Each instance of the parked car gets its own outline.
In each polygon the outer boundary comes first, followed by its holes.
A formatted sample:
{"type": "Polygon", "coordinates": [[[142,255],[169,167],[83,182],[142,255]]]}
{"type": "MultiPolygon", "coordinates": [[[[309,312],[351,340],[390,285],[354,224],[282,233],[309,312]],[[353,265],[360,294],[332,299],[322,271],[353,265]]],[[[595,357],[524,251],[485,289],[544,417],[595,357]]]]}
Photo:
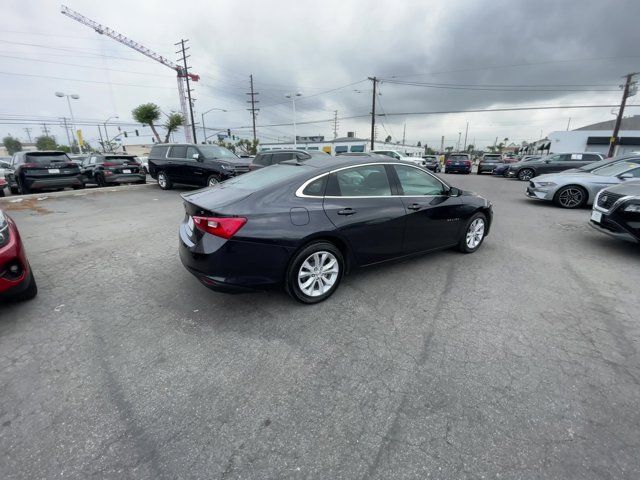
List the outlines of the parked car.
{"type": "Polygon", "coordinates": [[[557,206],[565,208],[578,208],[593,203],[597,193],[605,187],[623,183],[629,180],[640,179],[640,157],[636,157],[635,160],[625,160],[585,173],[562,173],[541,175],[531,180],[526,192],[527,196],[535,199],[553,201],[557,206]]]}
{"type": "Polygon", "coordinates": [[[26,194],[37,190],[70,188],[77,189],[84,188],[79,165],[71,161],[64,151],[35,151],[33,152],[16,152],[12,158],[11,170],[4,174],[11,192],[15,194],[26,194]]]}
{"type": "Polygon", "coordinates": [[[142,168],[143,173],[147,176],[149,172],[148,165],[148,157],[146,156],[138,156],[137,158],[142,168]]]}
{"type": "Polygon", "coordinates": [[[4,197],[5,195],[5,189],[8,185],[7,181],[6,180],[3,176],[0,176],[0,197],[4,197]]]}
{"type": "Polygon", "coordinates": [[[441,165],[437,156],[435,155],[426,155],[421,158],[424,160],[424,166],[428,169],[438,174],[441,170],[441,165]]]}
{"type": "Polygon", "coordinates": [[[599,153],[581,152],[577,153],[567,153],[551,154],[534,161],[524,163],[520,162],[514,163],[508,170],[508,177],[515,177],[522,181],[528,181],[532,178],[542,174],[551,173],[555,173],[574,168],[578,168],[597,161],[604,159],[604,155],[599,153]]]}
{"type": "Polygon", "coordinates": [[[36,296],[37,292],[37,287],[34,275],[27,259],[25,250],[20,237],[18,229],[14,221],[7,214],[0,210],[0,300],[27,300],[36,296]]]}
{"type": "Polygon", "coordinates": [[[153,146],[148,158],[149,173],[153,179],[157,180],[159,187],[165,190],[173,188],[174,183],[197,186],[215,185],[234,176],[248,172],[250,162],[245,159],[241,159],[228,149],[215,145],[179,144],[162,144],[153,146]]]}
{"type": "Polygon", "coordinates": [[[627,154],[615,157],[606,158],[588,164],[578,168],[574,168],[567,170],[565,170],[561,173],[581,173],[590,172],[599,168],[612,164],[616,163],[619,161],[629,159],[636,159],[640,157],[640,153],[635,152],[633,153],[627,154]]]}
{"type": "Polygon", "coordinates": [[[316,303],[329,297],[337,288],[343,275],[354,269],[408,255],[456,246],[464,253],[476,252],[489,232],[492,219],[492,205],[483,198],[449,185],[425,169],[410,163],[382,157],[335,156],[327,159],[314,157],[302,163],[291,161],[278,164],[227,181],[210,189],[183,194],[186,215],[179,229],[179,250],[182,263],[204,285],[213,290],[225,292],[238,292],[283,287],[295,299],[303,303],[316,303]]]}
{"type": "MultiPolygon", "coordinates": [[[[512,164],[508,163],[497,164],[492,173],[494,175],[506,177],[508,173],[509,169],[512,164]]],[[[523,163],[532,161],[537,160],[541,158],[541,156],[524,156],[518,163],[523,162],[523,163]]]]}
{"type": "Polygon", "coordinates": [[[307,151],[291,149],[292,150],[278,150],[258,153],[253,159],[249,167],[250,170],[255,170],[285,161],[290,160],[304,161],[316,156],[324,158],[328,158],[330,155],[322,151],[307,151]]]}
{"type": "Polygon", "coordinates": [[[492,173],[497,166],[505,163],[502,158],[502,154],[484,154],[478,163],[477,174],[479,175],[485,172],[492,173]]]}
{"type": "Polygon", "coordinates": [[[68,154],[68,156],[72,162],[78,164],[80,167],[89,157],[89,155],[72,155],[68,154]]]}
{"type": "Polygon", "coordinates": [[[5,160],[0,161],[0,178],[5,178],[5,174],[11,170],[10,158],[9,161],[3,161],[5,160]]]}
{"type": "Polygon", "coordinates": [[[425,162],[421,157],[413,157],[405,155],[398,151],[394,150],[374,150],[370,153],[382,155],[393,158],[397,160],[407,161],[415,164],[420,166],[424,166],[425,162]]]}
{"type": "Polygon", "coordinates": [[[85,162],[82,167],[82,178],[85,183],[92,183],[102,187],[127,183],[133,183],[142,184],[146,183],[146,176],[143,171],[140,163],[134,155],[114,154],[92,154],[85,162]]]}
{"type": "Polygon", "coordinates": [[[640,183],[635,181],[609,187],[598,192],[593,204],[593,208],[589,222],[592,227],[601,232],[617,238],[630,241],[636,243],[640,243],[640,183]]]}
{"type": "Polygon", "coordinates": [[[454,172],[470,174],[471,172],[471,159],[469,154],[463,153],[452,153],[449,157],[445,162],[445,166],[444,171],[446,173],[454,173],[454,172]]]}

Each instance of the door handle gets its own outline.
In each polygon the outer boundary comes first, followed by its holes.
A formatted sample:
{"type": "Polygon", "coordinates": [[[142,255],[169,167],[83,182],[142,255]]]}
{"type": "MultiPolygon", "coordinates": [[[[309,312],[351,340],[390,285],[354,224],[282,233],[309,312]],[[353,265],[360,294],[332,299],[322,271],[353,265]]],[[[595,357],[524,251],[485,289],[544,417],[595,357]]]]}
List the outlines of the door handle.
{"type": "Polygon", "coordinates": [[[354,211],[352,208],[347,208],[340,210],[336,213],[339,215],[347,216],[352,215],[357,213],[355,209],[354,211]]]}
{"type": "Polygon", "coordinates": [[[421,206],[419,204],[415,203],[414,203],[406,207],[410,210],[412,210],[416,211],[421,209],[421,206]]]}

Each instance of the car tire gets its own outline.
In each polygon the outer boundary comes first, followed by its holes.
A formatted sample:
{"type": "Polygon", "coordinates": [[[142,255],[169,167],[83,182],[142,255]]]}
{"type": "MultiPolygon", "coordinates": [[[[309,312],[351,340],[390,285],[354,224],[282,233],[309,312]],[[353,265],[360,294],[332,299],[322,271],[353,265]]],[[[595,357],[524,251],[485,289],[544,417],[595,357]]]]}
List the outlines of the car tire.
{"type": "Polygon", "coordinates": [[[106,187],[106,182],[104,178],[101,174],[95,174],[95,181],[97,186],[101,188],[104,187],[106,187]]]}
{"type": "Polygon", "coordinates": [[[535,172],[531,169],[529,168],[525,168],[520,170],[517,174],[517,178],[521,181],[528,181],[535,176],[535,172]]]}
{"type": "Polygon", "coordinates": [[[25,195],[31,193],[31,191],[28,187],[24,186],[23,186],[21,182],[17,180],[17,189],[19,194],[21,195],[25,195]]]}
{"type": "Polygon", "coordinates": [[[585,205],[588,199],[588,193],[584,188],[577,185],[568,185],[559,189],[554,196],[553,203],[559,207],[569,209],[581,208],[585,205]]]}
{"type": "Polygon", "coordinates": [[[207,186],[211,187],[212,186],[218,185],[221,181],[220,177],[217,175],[212,175],[208,177],[207,182],[207,186]]]}
{"type": "Polygon", "coordinates": [[[73,190],[77,190],[84,189],[85,187],[85,185],[83,181],[80,185],[72,186],[73,190]]]}
{"type": "Polygon", "coordinates": [[[173,184],[171,180],[169,178],[164,171],[159,171],[157,175],[157,180],[158,184],[162,190],[169,190],[173,188],[173,184]]]}
{"type": "Polygon", "coordinates": [[[33,272],[29,266],[30,272],[30,278],[29,283],[26,289],[22,292],[13,298],[17,301],[23,301],[33,299],[37,294],[38,290],[35,278],[33,272]]]}
{"type": "Polygon", "coordinates": [[[487,223],[487,218],[484,213],[478,212],[471,217],[467,222],[457,249],[463,253],[474,253],[483,243],[488,226],[487,223]]]}
{"type": "Polygon", "coordinates": [[[287,271],[285,282],[285,289],[290,296],[299,302],[306,304],[314,304],[325,300],[337,290],[345,269],[344,257],[338,248],[332,243],[325,241],[319,241],[310,244],[300,250],[293,258],[287,271]],[[314,265],[319,262],[318,268],[314,265]]]}
{"type": "Polygon", "coordinates": [[[5,193],[4,188],[0,188],[0,197],[5,197],[5,193]]]}
{"type": "Polygon", "coordinates": [[[147,182],[146,183],[146,179],[147,178],[143,179],[137,182],[137,184],[146,184],[147,182]]]}

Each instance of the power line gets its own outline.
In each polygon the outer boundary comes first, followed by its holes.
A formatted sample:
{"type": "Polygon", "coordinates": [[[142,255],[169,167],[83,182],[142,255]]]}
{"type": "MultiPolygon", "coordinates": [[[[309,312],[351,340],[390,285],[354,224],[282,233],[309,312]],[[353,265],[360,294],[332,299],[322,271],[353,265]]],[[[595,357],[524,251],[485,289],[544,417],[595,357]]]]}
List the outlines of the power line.
{"type": "Polygon", "coordinates": [[[76,82],[97,84],[101,84],[123,86],[145,88],[175,89],[174,87],[170,87],[147,85],[130,84],[115,82],[106,81],[84,80],[65,77],[60,77],[36,74],[29,74],[9,72],[0,72],[1,75],[19,76],[28,77],[44,78],[76,82]]]}
{"type": "Polygon", "coordinates": [[[429,83],[409,82],[398,81],[391,79],[379,80],[389,84],[441,89],[464,90],[489,91],[506,92],[592,92],[596,91],[605,92],[609,92],[618,91],[618,89],[608,89],[590,88],[586,89],[570,88],[523,88],[515,86],[478,85],[450,84],[429,83]]]}
{"type": "MultiPolygon", "coordinates": [[[[441,111],[411,112],[387,113],[386,116],[422,115],[446,114],[459,113],[472,113],[495,112],[517,111],[536,110],[561,109],[571,109],[594,108],[604,108],[619,107],[619,105],[611,104],[605,105],[567,105],[545,106],[515,107],[506,108],[484,109],[457,110],[441,111]]],[[[630,106],[640,106],[640,105],[627,105],[630,106]]]]}

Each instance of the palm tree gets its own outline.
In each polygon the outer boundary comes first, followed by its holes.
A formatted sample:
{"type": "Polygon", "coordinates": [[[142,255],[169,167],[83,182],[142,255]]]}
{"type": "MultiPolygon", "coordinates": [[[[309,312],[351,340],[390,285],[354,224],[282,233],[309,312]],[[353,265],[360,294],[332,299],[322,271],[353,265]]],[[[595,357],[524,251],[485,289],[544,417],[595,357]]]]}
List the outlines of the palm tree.
{"type": "Polygon", "coordinates": [[[145,103],[147,104],[142,104],[132,110],[132,117],[138,122],[144,125],[149,125],[154,135],[157,142],[161,144],[161,141],[155,126],[154,123],[160,119],[161,113],[160,109],[155,103],[145,103]]]}
{"type": "Polygon", "coordinates": [[[174,131],[179,127],[183,125],[184,121],[182,115],[178,113],[172,113],[168,115],[167,120],[164,125],[166,132],[165,143],[168,143],[169,141],[170,134],[174,131]]]}

